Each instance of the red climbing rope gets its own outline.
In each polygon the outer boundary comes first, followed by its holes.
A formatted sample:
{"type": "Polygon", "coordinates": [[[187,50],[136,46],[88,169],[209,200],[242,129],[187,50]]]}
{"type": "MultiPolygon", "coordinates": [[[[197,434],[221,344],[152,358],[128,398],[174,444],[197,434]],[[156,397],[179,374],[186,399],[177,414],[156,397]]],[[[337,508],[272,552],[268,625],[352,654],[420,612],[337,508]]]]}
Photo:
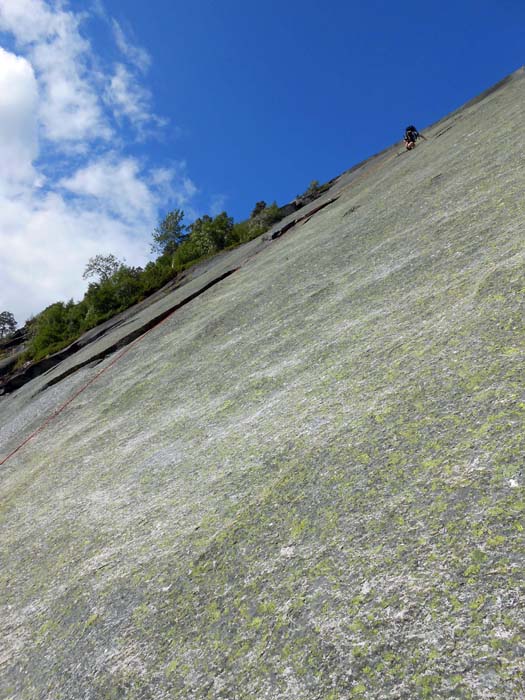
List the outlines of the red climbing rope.
{"type": "Polygon", "coordinates": [[[222,275],[218,278],[209,283],[197,293],[191,295],[175,306],[171,312],[142,334],[132,341],[101,370],[98,372],[45,420],[40,426],[4,458],[0,460],[0,467],[10,459],[29,442],[33,439],[41,432],[81,394],[92,384],[136,345],[141,341],[152,331],[157,328],[170,318],[183,306],[213,286],[238,270],[240,268],[235,268],[222,275]]]}
{"type": "Polygon", "coordinates": [[[136,339],[131,343],[109,363],[78,390],[52,414],[32,433],[10,453],[0,461],[0,466],[4,464],[29,442],[35,437],[65,409],[69,405],[93,383],[113,365],[120,359],[136,344],[141,340],[150,332],[159,326],[171,316],[165,318],[136,339]]]}
{"type": "MultiPolygon", "coordinates": [[[[166,321],[183,306],[199,296],[213,286],[238,270],[258,254],[259,251],[256,252],[245,259],[242,266],[228,271],[224,273],[219,277],[213,280],[195,293],[190,295],[180,302],[165,316],[142,334],[132,341],[101,370],[77,391],[53,413],[31,434],[4,458],[0,460],[0,467],[4,464],[23,448],[23,447],[41,432],[68,406],[93,383],[118,361],[149,333],[166,321]]],[[[322,204],[298,219],[294,220],[277,232],[272,238],[276,238],[300,222],[307,221],[316,213],[328,205],[336,201],[339,197],[339,195],[322,204]]]]}

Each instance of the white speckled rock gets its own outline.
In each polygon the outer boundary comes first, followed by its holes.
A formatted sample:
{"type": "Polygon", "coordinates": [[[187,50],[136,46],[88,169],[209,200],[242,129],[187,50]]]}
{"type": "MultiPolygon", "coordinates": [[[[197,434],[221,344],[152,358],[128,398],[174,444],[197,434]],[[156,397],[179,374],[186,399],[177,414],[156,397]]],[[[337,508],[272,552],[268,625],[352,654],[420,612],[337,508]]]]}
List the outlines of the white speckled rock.
{"type": "Polygon", "coordinates": [[[428,140],[407,154],[399,144],[340,177],[323,199],[340,198],[274,241],[260,240],[219,257],[181,288],[137,312],[55,368],[0,400],[0,454],[7,455],[91,379],[89,386],[0,469],[0,698],[63,700],[115,698],[203,700],[319,700],[447,698],[519,700],[525,697],[524,438],[525,397],[523,381],[525,261],[525,75],[520,70],[497,88],[425,131],[428,140]],[[115,361],[114,352],[94,367],[88,364],[224,272],[238,270],[189,302],[115,361]]]}

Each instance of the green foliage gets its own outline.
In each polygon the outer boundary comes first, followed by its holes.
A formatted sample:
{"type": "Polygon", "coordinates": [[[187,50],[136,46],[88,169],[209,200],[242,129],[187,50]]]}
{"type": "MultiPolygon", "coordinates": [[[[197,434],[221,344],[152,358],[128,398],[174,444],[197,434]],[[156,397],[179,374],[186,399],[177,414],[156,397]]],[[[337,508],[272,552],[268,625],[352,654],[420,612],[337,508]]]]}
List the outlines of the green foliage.
{"type": "Polygon", "coordinates": [[[105,256],[100,253],[89,259],[83,274],[83,279],[87,279],[91,277],[98,276],[100,281],[106,281],[119,270],[123,263],[117,259],[114,255],[110,254],[105,256]]]}
{"type": "Polygon", "coordinates": [[[217,250],[221,250],[226,246],[229,235],[230,235],[234,225],[233,217],[229,217],[226,212],[223,212],[215,217],[211,223],[207,228],[208,234],[217,250]]]}
{"type": "Polygon", "coordinates": [[[197,243],[189,239],[185,241],[178,247],[173,256],[172,263],[173,268],[177,271],[182,271],[191,264],[200,259],[203,255],[197,243]]]}
{"type": "MultiPolygon", "coordinates": [[[[122,311],[164,285],[173,275],[170,259],[162,256],[157,261],[149,263],[144,270],[127,266],[120,262],[111,276],[101,276],[99,269],[100,282],[91,282],[82,301],[75,303],[71,299],[68,303],[58,302],[48,307],[27,324],[30,338],[27,352],[22,359],[36,361],[67,346],[84,332],[122,311]]],[[[104,256],[94,256],[99,259],[104,256]]]]}
{"type": "Polygon", "coordinates": [[[36,361],[64,347],[75,339],[82,330],[84,309],[80,304],[75,304],[72,299],[68,303],[58,302],[49,306],[31,321],[30,333],[29,356],[36,361]]]}
{"type": "Polygon", "coordinates": [[[330,188],[330,184],[329,182],[322,185],[321,186],[318,180],[313,180],[303,194],[297,196],[299,200],[310,201],[318,197],[330,188]]]}
{"type": "Polygon", "coordinates": [[[305,192],[305,196],[309,197],[313,197],[317,196],[321,188],[321,187],[318,180],[313,180],[305,192]]]}
{"type": "Polygon", "coordinates": [[[182,270],[194,261],[211,256],[229,245],[233,242],[232,236],[234,228],[233,218],[223,212],[214,218],[206,215],[195,220],[188,228],[188,236],[175,251],[173,257],[173,267],[177,270],[182,270]]]}
{"type": "Polygon", "coordinates": [[[107,283],[112,285],[116,307],[120,310],[127,308],[131,304],[139,300],[143,294],[143,288],[141,280],[142,269],[125,266],[122,266],[112,277],[107,283]]]}
{"type": "Polygon", "coordinates": [[[216,246],[213,234],[213,220],[210,216],[206,215],[197,219],[189,228],[189,237],[193,245],[193,249],[198,252],[198,257],[209,255],[217,251],[218,247],[216,246]]]}
{"type": "Polygon", "coordinates": [[[89,327],[123,310],[140,299],[144,290],[141,281],[142,269],[122,265],[112,276],[97,283],[91,283],[83,299],[87,309],[86,319],[89,327]]]}
{"type": "Polygon", "coordinates": [[[257,202],[250,216],[250,218],[254,218],[255,217],[259,214],[265,209],[266,209],[267,205],[265,201],[262,200],[257,202]]]}
{"type": "Polygon", "coordinates": [[[75,340],[79,335],[151,294],[169,281],[175,274],[220,251],[249,241],[263,233],[284,215],[275,202],[268,206],[261,200],[256,205],[249,220],[236,223],[225,211],[214,217],[207,215],[198,218],[189,226],[183,225],[184,212],[178,208],[169,213],[154,231],[152,249],[160,254],[156,261],[148,263],[144,269],[129,267],[112,255],[99,254],[89,259],[83,275],[84,279],[94,277],[99,279],[90,283],[83,300],[75,304],[72,299],[67,303],[59,302],[50,306],[29,323],[30,340],[27,352],[23,359],[37,360],[61,349],[75,340]]]}
{"type": "Polygon", "coordinates": [[[234,247],[243,243],[245,243],[262,234],[266,229],[258,222],[250,220],[235,223],[227,239],[227,247],[234,247]]]}
{"type": "Polygon", "coordinates": [[[233,218],[227,216],[226,211],[213,218],[207,215],[197,219],[189,228],[189,237],[201,254],[201,255],[210,255],[224,248],[229,234],[233,228],[233,218]]]}
{"type": "Polygon", "coordinates": [[[253,238],[252,231],[252,227],[248,221],[235,223],[230,236],[230,245],[236,245],[241,244],[247,242],[253,238]]]}
{"type": "Polygon", "coordinates": [[[0,338],[6,337],[15,331],[17,324],[14,316],[11,312],[7,311],[0,312],[0,338]]]}
{"type": "Polygon", "coordinates": [[[266,229],[283,218],[282,212],[275,201],[271,205],[267,206],[261,213],[259,218],[262,226],[266,229]]]}
{"type": "Polygon", "coordinates": [[[231,242],[230,245],[235,245],[246,242],[253,239],[262,234],[283,218],[283,211],[274,201],[272,204],[261,209],[255,215],[255,208],[249,220],[235,224],[230,235],[231,242]]]}
{"type": "Polygon", "coordinates": [[[147,296],[158,289],[169,281],[173,276],[173,272],[171,264],[171,260],[169,256],[161,256],[156,261],[147,263],[141,275],[141,279],[144,295],[147,296]]]}
{"type": "Polygon", "coordinates": [[[184,212],[180,209],[174,209],[160,222],[158,227],[154,230],[153,237],[153,242],[151,246],[151,251],[162,255],[172,255],[186,238],[186,227],[182,222],[184,218],[184,212]]]}

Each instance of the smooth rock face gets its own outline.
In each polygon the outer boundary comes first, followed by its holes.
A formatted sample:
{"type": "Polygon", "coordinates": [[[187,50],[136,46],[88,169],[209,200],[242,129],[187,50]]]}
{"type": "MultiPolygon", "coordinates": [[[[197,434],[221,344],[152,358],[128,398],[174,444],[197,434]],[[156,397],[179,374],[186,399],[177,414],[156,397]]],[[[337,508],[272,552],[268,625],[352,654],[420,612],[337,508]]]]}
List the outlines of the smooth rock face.
{"type": "MultiPolygon", "coordinates": [[[[525,75],[520,70],[497,89],[424,132],[429,140],[407,154],[399,144],[340,177],[325,196],[340,198],[275,241],[257,242],[223,256],[215,265],[237,271],[184,306],[118,357],[115,353],[93,367],[87,353],[73,373],[44,390],[45,374],[0,400],[1,454],[5,457],[88,382],[88,386],[2,467],[0,523],[0,698],[61,700],[115,698],[258,700],[435,699],[446,698],[519,700],[525,697],[525,394],[524,389],[525,203],[525,75]]],[[[205,274],[220,276],[213,264],[205,274]]]]}

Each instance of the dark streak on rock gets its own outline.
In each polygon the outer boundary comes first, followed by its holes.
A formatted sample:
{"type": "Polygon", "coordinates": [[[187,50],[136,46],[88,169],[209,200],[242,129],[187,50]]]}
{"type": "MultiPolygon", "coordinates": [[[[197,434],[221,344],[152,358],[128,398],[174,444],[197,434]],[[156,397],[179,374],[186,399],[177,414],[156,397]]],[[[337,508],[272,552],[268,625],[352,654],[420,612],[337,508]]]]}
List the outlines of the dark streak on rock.
{"type": "MultiPolygon", "coordinates": [[[[87,360],[65,370],[57,376],[51,379],[42,386],[40,392],[52,386],[82,368],[99,363],[109,355],[124,347],[164,320],[173,313],[193,300],[238,270],[238,267],[224,273],[181,301],[134,330],[99,353],[91,356],[87,360]]],[[[9,393],[19,388],[34,378],[48,371],[83,347],[78,343],[74,343],[61,351],[56,353],[29,367],[24,371],[10,378],[0,389],[0,394],[9,393]]],[[[105,333],[106,329],[93,336],[93,341],[105,333]]]]}
{"type": "Polygon", "coordinates": [[[433,137],[436,138],[436,139],[443,135],[453,128],[455,125],[455,123],[453,123],[439,132],[433,137]]]}
{"type": "Polygon", "coordinates": [[[289,222],[284,226],[273,233],[270,240],[274,240],[280,237],[288,231],[295,226],[300,223],[305,223],[321,210],[333,203],[339,198],[339,195],[323,203],[301,217],[300,217],[289,222]]]}

